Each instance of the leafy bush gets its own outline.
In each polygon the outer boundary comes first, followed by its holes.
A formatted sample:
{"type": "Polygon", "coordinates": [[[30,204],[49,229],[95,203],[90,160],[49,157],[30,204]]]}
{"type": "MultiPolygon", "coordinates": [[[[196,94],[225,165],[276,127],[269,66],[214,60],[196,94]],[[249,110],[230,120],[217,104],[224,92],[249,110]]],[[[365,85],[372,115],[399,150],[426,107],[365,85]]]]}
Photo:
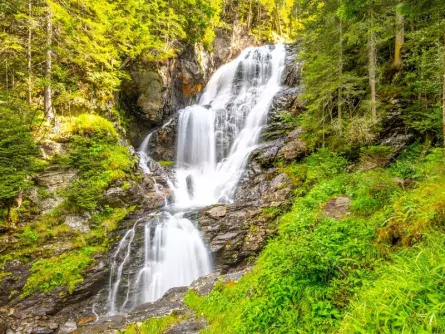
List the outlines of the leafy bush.
{"type": "Polygon", "coordinates": [[[31,230],[30,228],[26,228],[19,236],[20,241],[25,244],[33,244],[39,238],[39,234],[35,231],[31,230]]]}
{"type": "Polygon", "coordinates": [[[70,149],[69,165],[77,169],[79,173],[79,179],[72,183],[65,193],[69,204],[77,211],[91,211],[96,209],[104,191],[116,180],[123,179],[131,173],[134,163],[127,148],[119,144],[117,134],[112,123],[99,116],[86,114],[78,117],[73,123],[72,129],[73,133],[71,138],[70,149]]]}
{"type": "Polygon", "coordinates": [[[75,286],[83,281],[82,273],[85,268],[92,263],[93,260],[92,255],[101,249],[100,248],[94,247],[86,247],[74,253],[67,253],[47,259],[40,260],[34,263],[31,268],[31,274],[26,283],[23,289],[22,298],[37,290],[41,292],[48,292],[62,286],[66,286],[71,294],[74,290],[75,286]]]}

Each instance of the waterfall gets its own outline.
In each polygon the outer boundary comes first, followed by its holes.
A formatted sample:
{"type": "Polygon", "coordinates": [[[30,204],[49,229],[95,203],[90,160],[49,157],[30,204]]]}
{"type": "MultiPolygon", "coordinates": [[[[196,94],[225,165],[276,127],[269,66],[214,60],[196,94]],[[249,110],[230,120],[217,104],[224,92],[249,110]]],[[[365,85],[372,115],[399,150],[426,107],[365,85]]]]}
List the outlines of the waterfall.
{"type": "Polygon", "coordinates": [[[139,159],[139,165],[144,174],[150,174],[150,169],[148,166],[148,164],[151,158],[149,157],[148,152],[148,148],[149,142],[154,132],[150,132],[144,139],[138,151],[139,159]]]}
{"type": "Polygon", "coordinates": [[[271,46],[245,49],[237,59],[221,67],[211,78],[197,105],[191,106],[180,111],[178,133],[178,144],[175,195],[175,205],[180,208],[199,207],[221,202],[229,203],[233,201],[234,190],[242,174],[250,152],[256,148],[261,130],[266,121],[266,116],[273,98],[281,87],[281,75],[284,68],[285,50],[283,45],[271,46]]]}
{"type": "MultiPolygon", "coordinates": [[[[108,313],[113,314],[126,311],[138,304],[158,300],[169,288],[188,285],[195,279],[211,272],[212,268],[208,252],[194,223],[184,217],[184,212],[216,203],[232,203],[236,186],[245,168],[250,153],[257,147],[262,128],[266,124],[267,114],[274,96],[281,87],[281,76],[284,68],[285,50],[283,45],[268,46],[247,48],[234,60],[218,69],[210,79],[197,104],[179,111],[176,160],[173,180],[166,180],[174,195],[174,203],[165,205],[163,209],[137,222],[123,237],[113,257],[109,284],[108,313]],[[142,260],[134,261],[139,256],[135,245],[138,233],[137,225],[143,222],[143,240],[144,246],[142,260]]],[[[138,152],[140,157],[140,166],[144,173],[151,174],[148,164],[151,159],[147,150],[152,133],[144,139],[138,152]]],[[[160,190],[153,178],[155,191],[160,190]]]]}

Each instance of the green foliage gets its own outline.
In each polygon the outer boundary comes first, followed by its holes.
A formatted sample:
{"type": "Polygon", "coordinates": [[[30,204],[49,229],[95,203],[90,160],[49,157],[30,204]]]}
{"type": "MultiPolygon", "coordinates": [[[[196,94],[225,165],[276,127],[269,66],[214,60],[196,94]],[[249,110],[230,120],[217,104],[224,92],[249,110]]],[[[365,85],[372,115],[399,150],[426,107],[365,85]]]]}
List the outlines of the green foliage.
{"type": "Polygon", "coordinates": [[[26,283],[23,289],[22,298],[37,290],[41,292],[49,292],[65,285],[71,294],[74,290],[75,286],[83,281],[82,272],[87,266],[91,264],[93,260],[92,256],[102,249],[95,247],[86,247],[74,253],[67,253],[47,259],[39,260],[32,265],[31,274],[26,283]]]}
{"type": "Polygon", "coordinates": [[[32,173],[33,167],[33,162],[37,152],[30,129],[27,125],[25,116],[6,98],[0,95],[0,204],[4,207],[10,208],[14,199],[17,194],[30,186],[30,181],[26,178],[32,173]]]}
{"type": "Polygon", "coordinates": [[[380,241],[395,244],[410,245],[421,240],[425,232],[432,228],[441,230],[445,221],[445,170],[444,165],[445,157],[442,150],[436,149],[415,167],[420,173],[425,173],[423,177],[419,175],[417,187],[408,192],[404,193],[393,202],[393,213],[386,226],[379,231],[379,235],[380,241]]]}
{"type": "Polygon", "coordinates": [[[300,59],[304,62],[303,82],[305,90],[302,96],[308,112],[302,115],[302,124],[306,130],[306,139],[309,147],[325,146],[343,152],[371,144],[379,131],[379,120],[385,119],[387,113],[399,113],[405,124],[423,134],[440,138],[443,126],[441,111],[442,106],[444,63],[444,37],[445,19],[443,15],[445,2],[439,0],[429,1],[388,1],[384,0],[324,1],[302,1],[296,1],[301,27],[298,38],[302,43],[300,59]],[[371,116],[372,87],[371,81],[375,86],[377,120],[371,116]],[[398,47],[401,52],[401,57],[395,60],[398,47]],[[375,56],[370,57],[371,48],[375,56]]]}
{"type": "Polygon", "coordinates": [[[343,322],[339,332],[345,333],[440,333],[445,329],[444,312],[445,294],[443,282],[445,278],[445,272],[443,264],[445,253],[445,239],[442,234],[433,232],[427,236],[426,240],[410,249],[406,249],[391,257],[391,262],[377,270],[378,279],[371,283],[369,288],[358,294],[351,303],[350,309],[343,322]]]}
{"type": "Polygon", "coordinates": [[[235,21],[239,24],[243,25],[253,35],[260,41],[277,41],[290,40],[295,36],[297,32],[295,28],[298,24],[297,17],[297,6],[300,1],[290,0],[263,0],[251,1],[229,0],[223,2],[224,6],[221,15],[223,20],[230,25],[235,21]]]}
{"type": "Polygon", "coordinates": [[[149,320],[142,322],[139,327],[137,324],[129,325],[125,330],[118,332],[121,334],[161,334],[165,332],[168,328],[177,323],[187,318],[183,315],[178,315],[174,313],[160,318],[150,318],[149,320]]]}
{"type": "MultiPolygon", "coordinates": [[[[209,296],[201,297],[191,290],[186,297],[187,305],[207,318],[211,325],[202,333],[325,333],[338,332],[345,333],[442,332],[445,326],[442,320],[443,291],[441,282],[444,278],[442,258],[445,247],[443,236],[445,185],[442,180],[444,160],[443,150],[434,150],[423,158],[419,157],[419,146],[413,146],[395,163],[386,170],[381,169],[363,172],[344,173],[345,162],[343,158],[323,150],[311,155],[301,164],[280,167],[296,175],[309,174],[297,183],[305,189],[299,192],[291,211],[280,217],[279,235],[267,245],[252,271],[236,283],[217,284],[209,296]],[[323,209],[328,200],[346,194],[351,200],[350,214],[341,219],[328,218],[323,209]],[[418,242],[414,248],[399,249],[382,237],[382,232],[395,224],[406,233],[417,237],[404,245],[418,242]],[[394,175],[400,173],[400,164],[411,161],[418,181],[414,188],[403,188],[394,180],[394,175]],[[416,226],[415,222],[425,218],[430,219],[428,224],[409,232],[416,226]],[[408,203],[407,198],[417,203],[409,209],[399,203],[408,203]]],[[[387,153],[387,148],[370,147],[363,152],[377,156],[387,153]]]]}
{"type": "Polygon", "coordinates": [[[115,93],[124,78],[128,78],[125,68],[131,60],[141,56],[152,61],[157,61],[174,56],[181,50],[183,44],[191,44],[199,41],[208,46],[212,44],[214,36],[214,30],[220,23],[220,16],[222,1],[196,0],[173,1],[163,0],[87,0],[80,2],[76,0],[48,0],[42,1],[6,0],[0,4],[0,43],[2,47],[0,51],[0,62],[5,65],[0,68],[0,91],[13,91],[23,102],[27,101],[32,105],[34,113],[43,118],[43,88],[50,86],[52,90],[52,104],[58,115],[74,115],[85,110],[106,114],[112,113],[112,108],[115,101],[115,93]],[[47,60],[47,48],[52,50],[52,62],[51,75],[47,76],[44,64],[47,60]],[[49,39],[48,22],[52,26],[49,39]]]}
{"type": "Polygon", "coordinates": [[[115,129],[112,123],[102,117],[95,115],[84,114],[75,119],[71,127],[70,131],[72,131],[69,156],[69,165],[77,169],[80,177],[65,191],[68,202],[75,210],[84,210],[91,211],[96,209],[104,191],[114,182],[120,179],[124,179],[133,168],[134,163],[127,148],[118,144],[118,137],[115,129]]]}

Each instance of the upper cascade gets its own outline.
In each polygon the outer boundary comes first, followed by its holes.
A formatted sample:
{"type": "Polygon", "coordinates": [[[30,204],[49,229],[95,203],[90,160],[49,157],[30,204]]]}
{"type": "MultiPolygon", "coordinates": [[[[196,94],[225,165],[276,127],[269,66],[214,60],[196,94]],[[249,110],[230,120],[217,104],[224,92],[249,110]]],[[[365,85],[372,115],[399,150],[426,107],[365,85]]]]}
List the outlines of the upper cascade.
{"type": "Polygon", "coordinates": [[[281,78],[285,63],[285,45],[246,48],[235,60],[219,68],[211,78],[197,104],[186,108],[180,111],[178,133],[177,155],[174,192],[175,198],[175,206],[180,208],[199,207],[216,203],[232,203],[235,188],[243,172],[250,153],[256,148],[262,128],[266,123],[268,111],[274,96],[281,88],[281,78]]]}

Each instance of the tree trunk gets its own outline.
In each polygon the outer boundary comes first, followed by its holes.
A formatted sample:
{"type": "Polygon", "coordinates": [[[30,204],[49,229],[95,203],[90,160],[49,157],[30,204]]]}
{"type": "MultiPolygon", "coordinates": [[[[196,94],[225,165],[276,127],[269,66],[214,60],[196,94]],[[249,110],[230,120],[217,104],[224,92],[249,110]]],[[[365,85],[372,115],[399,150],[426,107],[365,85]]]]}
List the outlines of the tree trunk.
{"type": "Polygon", "coordinates": [[[31,106],[32,102],[32,43],[32,18],[31,20],[32,14],[32,0],[28,0],[28,10],[29,22],[28,35],[27,56],[28,64],[27,62],[28,72],[28,102],[31,106]]]}
{"type": "Polygon", "coordinates": [[[401,50],[403,46],[404,42],[404,16],[402,12],[401,12],[403,5],[403,3],[401,3],[397,6],[396,11],[396,27],[395,44],[394,57],[393,68],[399,72],[402,66],[402,57],[401,50]]]}
{"type": "Polygon", "coordinates": [[[50,7],[48,5],[47,12],[47,47],[45,65],[45,72],[46,84],[44,88],[44,108],[45,116],[48,121],[52,121],[54,118],[54,114],[52,104],[52,93],[50,81],[51,81],[52,65],[52,49],[51,51],[52,43],[52,12],[50,7]]]}
{"type": "Polygon", "coordinates": [[[342,111],[343,104],[342,97],[342,87],[343,79],[342,81],[343,65],[343,31],[342,22],[340,18],[339,25],[339,74],[340,84],[338,90],[338,118],[340,122],[340,127],[341,125],[343,109],[342,111]]]}
{"type": "Polygon", "coordinates": [[[259,40],[261,40],[261,32],[262,34],[261,25],[261,2],[258,0],[257,0],[258,4],[258,12],[257,16],[258,30],[259,40]]]}
{"type": "Polygon", "coordinates": [[[275,4],[276,18],[277,29],[279,32],[280,36],[282,36],[281,20],[280,20],[278,4],[277,3],[275,4]]]}
{"type": "Polygon", "coordinates": [[[247,20],[247,28],[249,32],[251,27],[252,13],[252,0],[249,0],[249,10],[247,20]]]}
{"type": "Polygon", "coordinates": [[[5,217],[5,221],[9,223],[11,222],[11,212],[12,204],[8,199],[7,204],[7,212],[5,217]]]}
{"type": "Polygon", "coordinates": [[[374,13],[372,9],[370,11],[370,22],[369,45],[369,78],[371,94],[371,112],[372,122],[376,122],[377,118],[376,105],[376,35],[374,29],[374,13]]]}
{"type": "Polygon", "coordinates": [[[9,87],[8,71],[9,71],[8,64],[8,63],[8,59],[6,59],[5,62],[5,83],[6,91],[8,91],[9,89],[8,85],[9,87]]]}
{"type": "Polygon", "coordinates": [[[445,146],[445,33],[444,35],[444,77],[443,88],[443,92],[442,103],[443,103],[442,107],[443,125],[444,144],[444,148],[445,146]]]}

